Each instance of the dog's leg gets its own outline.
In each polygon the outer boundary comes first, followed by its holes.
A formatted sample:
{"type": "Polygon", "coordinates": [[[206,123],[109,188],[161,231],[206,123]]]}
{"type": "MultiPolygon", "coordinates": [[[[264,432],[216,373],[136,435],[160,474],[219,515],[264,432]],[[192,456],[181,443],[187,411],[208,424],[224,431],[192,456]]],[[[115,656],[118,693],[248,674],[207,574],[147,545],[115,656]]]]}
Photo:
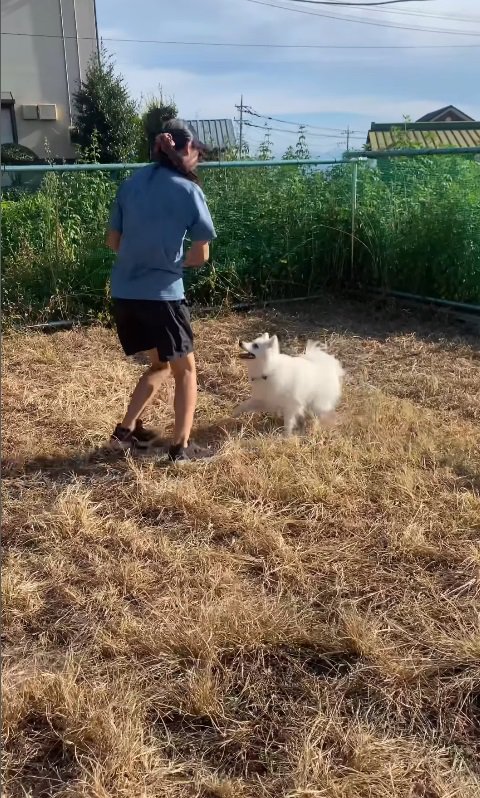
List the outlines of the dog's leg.
{"type": "Polygon", "coordinates": [[[234,409],[232,415],[234,419],[245,413],[261,412],[264,408],[264,403],[258,400],[251,398],[246,400],[239,405],[234,409]]]}
{"type": "Polygon", "coordinates": [[[299,432],[302,436],[306,434],[307,422],[305,415],[301,414],[297,419],[297,425],[299,432]]]}
{"type": "Polygon", "coordinates": [[[283,413],[284,427],[283,433],[285,437],[290,437],[292,434],[296,425],[298,419],[303,417],[303,413],[300,407],[295,407],[293,408],[285,408],[283,413]]]}
{"type": "Polygon", "coordinates": [[[328,428],[332,428],[338,425],[338,416],[335,410],[331,410],[323,413],[320,416],[321,423],[328,428]]]}

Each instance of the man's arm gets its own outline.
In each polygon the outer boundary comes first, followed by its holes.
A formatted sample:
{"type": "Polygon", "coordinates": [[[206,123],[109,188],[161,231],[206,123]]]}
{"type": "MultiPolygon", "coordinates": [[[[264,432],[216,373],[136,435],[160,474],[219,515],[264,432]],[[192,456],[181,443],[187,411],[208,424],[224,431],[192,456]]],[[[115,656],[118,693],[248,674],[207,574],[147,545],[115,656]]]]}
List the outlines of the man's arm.
{"type": "Polygon", "coordinates": [[[122,184],[118,190],[111,211],[109,224],[106,236],[106,246],[114,252],[118,253],[122,236],[123,226],[123,214],[121,204],[121,196],[124,184],[122,184]]]}
{"type": "Polygon", "coordinates": [[[118,253],[120,245],[121,237],[121,233],[116,230],[111,229],[107,231],[106,242],[107,247],[111,249],[113,252],[118,253]]]}
{"type": "Polygon", "coordinates": [[[184,265],[186,268],[202,267],[209,257],[209,241],[194,241],[185,256],[184,265]]]}
{"type": "Polygon", "coordinates": [[[184,263],[184,267],[200,267],[208,260],[210,252],[210,243],[216,236],[215,229],[202,191],[196,187],[191,196],[193,201],[192,216],[192,221],[188,227],[187,234],[191,241],[191,245],[185,256],[184,263]]]}

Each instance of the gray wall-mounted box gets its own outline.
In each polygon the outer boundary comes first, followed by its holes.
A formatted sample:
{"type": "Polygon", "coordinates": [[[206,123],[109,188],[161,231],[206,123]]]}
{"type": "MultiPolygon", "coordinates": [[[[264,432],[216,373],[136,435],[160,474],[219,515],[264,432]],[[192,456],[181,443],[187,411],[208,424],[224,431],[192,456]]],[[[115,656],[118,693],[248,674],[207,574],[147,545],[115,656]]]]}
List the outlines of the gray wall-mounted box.
{"type": "Polygon", "coordinates": [[[48,121],[55,121],[57,118],[57,110],[55,104],[38,104],[38,119],[48,121]]]}
{"type": "Polygon", "coordinates": [[[25,105],[25,103],[22,107],[22,115],[24,120],[38,120],[38,109],[37,105],[25,105]]]}

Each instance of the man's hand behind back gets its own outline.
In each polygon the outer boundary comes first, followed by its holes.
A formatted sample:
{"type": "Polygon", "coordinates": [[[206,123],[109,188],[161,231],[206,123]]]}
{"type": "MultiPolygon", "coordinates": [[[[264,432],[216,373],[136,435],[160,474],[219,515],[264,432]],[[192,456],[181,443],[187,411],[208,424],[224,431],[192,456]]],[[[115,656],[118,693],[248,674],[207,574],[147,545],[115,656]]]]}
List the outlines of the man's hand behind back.
{"type": "Polygon", "coordinates": [[[187,251],[184,262],[185,267],[189,268],[202,267],[209,258],[209,242],[193,242],[189,250],[187,251]]]}

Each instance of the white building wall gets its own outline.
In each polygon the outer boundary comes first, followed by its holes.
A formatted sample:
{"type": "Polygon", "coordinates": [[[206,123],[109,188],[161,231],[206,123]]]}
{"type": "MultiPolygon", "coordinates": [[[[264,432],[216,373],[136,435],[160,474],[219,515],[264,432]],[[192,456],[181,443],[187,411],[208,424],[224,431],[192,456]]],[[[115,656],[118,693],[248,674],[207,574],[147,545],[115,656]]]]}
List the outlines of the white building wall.
{"type": "MultiPolygon", "coordinates": [[[[2,44],[1,51],[1,92],[11,92],[15,101],[15,114],[19,143],[28,147],[42,158],[49,154],[55,158],[72,158],[74,154],[69,131],[73,115],[73,96],[78,88],[80,79],[84,78],[89,61],[97,52],[97,35],[95,15],[95,0],[1,0],[1,13],[2,44]],[[26,120],[25,116],[37,116],[37,105],[55,105],[56,119],[43,120],[36,118],[26,120]],[[11,33],[24,35],[7,35],[11,33]]],[[[6,137],[2,129],[2,139],[6,137]]]]}

